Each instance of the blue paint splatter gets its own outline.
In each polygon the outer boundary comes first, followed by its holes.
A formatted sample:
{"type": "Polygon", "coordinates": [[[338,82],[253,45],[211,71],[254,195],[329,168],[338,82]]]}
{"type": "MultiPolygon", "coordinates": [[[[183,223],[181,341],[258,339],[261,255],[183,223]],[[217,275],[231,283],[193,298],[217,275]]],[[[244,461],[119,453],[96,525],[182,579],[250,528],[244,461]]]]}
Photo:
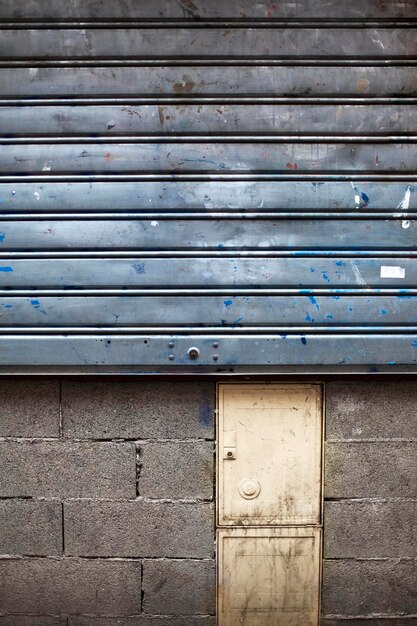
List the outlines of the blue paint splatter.
{"type": "Polygon", "coordinates": [[[318,303],[317,302],[316,298],[313,296],[308,296],[308,297],[312,304],[316,307],[319,312],[320,308],[320,307],[318,303]]]}
{"type": "Polygon", "coordinates": [[[300,339],[302,344],[305,345],[307,344],[307,340],[305,336],[301,336],[301,338],[300,339]]]}
{"type": "Polygon", "coordinates": [[[327,314],[326,317],[328,319],[333,319],[333,315],[331,314],[327,314]]]}
{"type": "Polygon", "coordinates": [[[3,305],[5,309],[9,309],[13,308],[13,305],[11,304],[6,304],[4,305],[3,305]]]}
{"type": "Polygon", "coordinates": [[[145,267],[144,263],[136,263],[132,265],[133,268],[137,274],[144,274],[145,272],[145,267]]]}
{"type": "Polygon", "coordinates": [[[233,323],[232,321],[232,325],[236,325],[244,319],[244,316],[239,317],[237,320],[236,319],[233,323]]]}
{"type": "Polygon", "coordinates": [[[417,340],[413,340],[411,344],[413,347],[417,347],[417,340]]]}
{"type": "Polygon", "coordinates": [[[225,299],[224,304],[226,308],[230,308],[232,306],[233,302],[233,300],[226,300],[225,299]]]}
{"type": "Polygon", "coordinates": [[[345,262],[341,261],[337,261],[335,264],[337,265],[335,266],[341,267],[346,265],[345,262]]]}
{"type": "Polygon", "coordinates": [[[5,239],[5,235],[4,233],[0,233],[0,242],[1,242],[5,239]]]}
{"type": "Polygon", "coordinates": [[[322,272],[322,276],[323,278],[326,282],[330,282],[330,280],[327,273],[326,272],[322,272]]]}
{"type": "Polygon", "coordinates": [[[381,309],[380,313],[384,316],[387,315],[388,311],[385,309],[381,309]]]}
{"type": "Polygon", "coordinates": [[[361,200],[361,204],[364,209],[370,202],[370,200],[368,196],[363,192],[361,192],[360,196],[361,200]]]}
{"type": "Polygon", "coordinates": [[[390,361],[386,364],[391,365],[396,365],[396,361],[390,361]]]}
{"type": "Polygon", "coordinates": [[[39,310],[43,315],[47,315],[47,313],[45,310],[41,309],[40,308],[41,304],[39,300],[31,300],[30,302],[34,308],[39,310]]]}
{"type": "Polygon", "coordinates": [[[13,272],[13,268],[10,266],[0,266],[0,272],[13,272]]]}
{"type": "Polygon", "coordinates": [[[313,321],[312,320],[309,314],[307,314],[305,318],[305,320],[311,322],[309,321],[313,321]]]}

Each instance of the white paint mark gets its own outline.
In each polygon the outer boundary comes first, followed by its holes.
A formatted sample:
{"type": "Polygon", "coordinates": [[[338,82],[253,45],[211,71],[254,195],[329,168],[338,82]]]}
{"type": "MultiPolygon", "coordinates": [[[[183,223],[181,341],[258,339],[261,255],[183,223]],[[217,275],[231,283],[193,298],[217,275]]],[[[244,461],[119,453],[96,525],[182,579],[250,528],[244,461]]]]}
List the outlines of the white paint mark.
{"type": "Polygon", "coordinates": [[[381,266],[380,271],[380,277],[383,278],[397,278],[404,279],[405,277],[405,268],[403,268],[399,266],[381,266]]]}
{"type": "Polygon", "coordinates": [[[360,285],[366,285],[366,282],[361,273],[359,269],[354,261],[351,261],[351,264],[352,270],[356,280],[356,283],[360,285]]]}
{"type": "MultiPolygon", "coordinates": [[[[413,188],[411,185],[408,185],[405,192],[404,196],[396,208],[397,210],[404,211],[408,211],[410,205],[411,195],[413,188]]],[[[403,213],[394,213],[394,217],[406,217],[407,215],[403,213]]]]}
{"type": "Polygon", "coordinates": [[[385,47],[381,40],[378,38],[372,38],[372,42],[377,44],[381,46],[380,47],[384,50],[385,50],[385,47]]]}
{"type": "Polygon", "coordinates": [[[360,427],[356,427],[352,429],[352,434],[355,435],[361,435],[363,431],[362,430],[360,427]]]}
{"type": "Polygon", "coordinates": [[[157,227],[159,224],[159,222],[155,220],[151,221],[151,226],[153,227],[157,227]]]}
{"type": "Polygon", "coordinates": [[[410,226],[410,221],[408,220],[402,220],[401,225],[403,229],[408,229],[410,226]]]}
{"type": "Polygon", "coordinates": [[[34,77],[38,74],[39,70],[39,68],[30,68],[29,71],[29,75],[30,77],[34,77]]]}
{"type": "Polygon", "coordinates": [[[39,192],[34,192],[34,195],[35,199],[39,201],[40,200],[40,196],[39,192]]]}
{"type": "Polygon", "coordinates": [[[51,165],[47,163],[45,163],[42,169],[42,171],[51,171],[51,165]]]}
{"type": "Polygon", "coordinates": [[[360,208],[360,198],[357,187],[355,186],[353,182],[351,182],[352,189],[355,191],[355,208],[358,209],[360,208]]]}

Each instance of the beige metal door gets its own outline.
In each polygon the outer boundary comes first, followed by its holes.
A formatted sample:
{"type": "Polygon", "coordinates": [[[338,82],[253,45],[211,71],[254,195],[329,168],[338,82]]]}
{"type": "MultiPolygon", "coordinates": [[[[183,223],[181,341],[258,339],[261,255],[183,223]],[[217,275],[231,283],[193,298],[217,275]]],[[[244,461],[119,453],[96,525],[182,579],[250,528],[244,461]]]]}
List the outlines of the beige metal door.
{"type": "Polygon", "coordinates": [[[220,526],[227,525],[276,525],[319,524],[321,511],[321,444],[322,438],[321,387],[316,385],[219,384],[218,473],[218,522],[220,526]]]}
{"type": "Polygon", "coordinates": [[[218,588],[218,617],[220,626],[317,626],[319,599],[321,544],[320,529],[311,527],[304,528],[262,528],[226,529],[218,531],[218,557],[222,566],[219,571],[218,588]]]}
{"type": "Polygon", "coordinates": [[[218,626],[317,626],[319,618],[319,600],[321,549],[322,390],[320,385],[304,384],[222,384],[218,386],[217,481],[218,523],[218,552],[218,626]]]}

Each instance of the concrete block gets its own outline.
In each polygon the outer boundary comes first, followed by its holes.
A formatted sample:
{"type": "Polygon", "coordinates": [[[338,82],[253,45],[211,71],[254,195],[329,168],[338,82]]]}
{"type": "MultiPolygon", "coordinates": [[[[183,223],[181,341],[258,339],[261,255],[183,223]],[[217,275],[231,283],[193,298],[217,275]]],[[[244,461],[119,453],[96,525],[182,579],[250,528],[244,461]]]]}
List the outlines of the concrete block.
{"type": "Polygon", "coordinates": [[[331,382],[326,384],[326,438],[335,440],[344,439],[403,438],[417,438],[417,381],[387,381],[373,381],[331,382]]]}
{"type": "Polygon", "coordinates": [[[0,385],[0,437],[58,437],[60,417],[59,404],[59,381],[25,380],[1,380],[0,385]]]}
{"type": "Polygon", "coordinates": [[[206,382],[87,382],[62,381],[62,407],[64,436],[87,438],[136,438],[140,439],[153,438],[200,438],[205,439],[214,438],[214,406],[215,388],[214,383],[206,382]]]}
{"type": "Polygon", "coordinates": [[[212,558],[214,550],[214,505],[203,503],[194,504],[182,503],[165,503],[138,501],[134,502],[117,502],[76,501],[64,503],[65,546],[67,554],[85,556],[155,557],[190,558],[212,558]]]}
{"type": "Polygon", "coordinates": [[[0,554],[17,555],[33,555],[42,556],[62,554],[62,514],[60,501],[17,500],[0,500],[0,554]]]}
{"type": "Polygon", "coordinates": [[[73,559],[43,559],[0,560],[0,613],[40,614],[42,612],[48,614],[68,614],[127,615],[139,613],[141,604],[141,563],[136,561],[89,560],[73,559]]]}
{"type": "Polygon", "coordinates": [[[67,618],[58,616],[33,616],[0,616],[0,626],[67,626],[67,618]]]}
{"type": "Polygon", "coordinates": [[[389,557],[400,558],[417,557],[417,536],[416,531],[417,501],[395,500],[393,501],[376,501],[368,502],[358,501],[326,502],[324,520],[324,558],[380,558],[389,557]]]}
{"type": "Polygon", "coordinates": [[[214,451],[212,442],[175,442],[161,443],[148,442],[140,444],[140,455],[141,469],[139,483],[139,494],[148,498],[193,499],[212,499],[214,487],[214,451]]]}
{"type": "Polygon", "coordinates": [[[391,615],[396,616],[416,613],[417,568],[414,560],[379,560],[375,561],[334,560],[324,561],[323,580],[323,615],[354,616],[363,616],[391,615]]]}
{"type": "Polygon", "coordinates": [[[0,442],[0,473],[3,478],[0,484],[0,495],[4,497],[96,497],[134,498],[136,494],[136,451],[134,443],[89,442],[85,443],[66,442],[61,440],[54,442],[0,442]]]}
{"type": "Polygon", "coordinates": [[[145,613],[152,614],[177,615],[191,615],[196,614],[215,615],[215,568],[214,561],[166,560],[144,561],[143,578],[143,609],[145,613]]]}
{"type": "Polygon", "coordinates": [[[69,617],[68,626],[216,626],[216,618],[213,616],[183,616],[179,617],[165,616],[154,616],[140,615],[142,616],[124,617],[126,618],[112,617],[106,618],[77,616],[69,617]]]}
{"type": "Polygon", "coordinates": [[[327,619],[325,618],[320,620],[320,626],[417,626],[417,618],[413,617],[403,617],[381,618],[373,617],[375,618],[353,619],[327,619]]]}
{"type": "Polygon", "coordinates": [[[396,497],[415,498],[417,494],[417,486],[415,464],[417,449],[417,442],[395,442],[355,443],[327,443],[325,447],[325,498],[341,498],[396,497]]]}

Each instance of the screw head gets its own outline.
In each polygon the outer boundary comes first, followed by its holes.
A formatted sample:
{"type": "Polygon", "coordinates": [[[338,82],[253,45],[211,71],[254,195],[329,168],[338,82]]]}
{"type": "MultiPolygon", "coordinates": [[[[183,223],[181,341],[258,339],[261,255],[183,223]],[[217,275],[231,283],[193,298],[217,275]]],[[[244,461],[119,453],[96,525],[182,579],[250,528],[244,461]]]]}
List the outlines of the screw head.
{"type": "Polygon", "coordinates": [[[218,354],[214,354],[213,356],[213,360],[216,361],[219,359],[219,355],[218,354]]]}
{"type": "Polygon", "coordinates": [[[219,345],[218,342],[215,342],[212,344],[213,348],[218,348],[219,345]]]}
{"type": "Polygon", "coordinates": [[[171,348],[173,348],[175,344],[173,343],[175,342],[171,341],[168,343],[168,347],[171,348]]]}
{"type": "Polygon", "coordinates": [[[172,362],[175,358],[175,355],[171,354],[168,356],[169,361],[170,359],[172,362]]]}

